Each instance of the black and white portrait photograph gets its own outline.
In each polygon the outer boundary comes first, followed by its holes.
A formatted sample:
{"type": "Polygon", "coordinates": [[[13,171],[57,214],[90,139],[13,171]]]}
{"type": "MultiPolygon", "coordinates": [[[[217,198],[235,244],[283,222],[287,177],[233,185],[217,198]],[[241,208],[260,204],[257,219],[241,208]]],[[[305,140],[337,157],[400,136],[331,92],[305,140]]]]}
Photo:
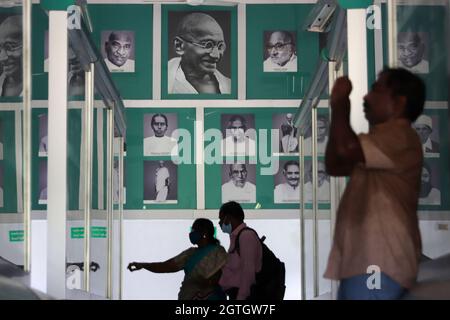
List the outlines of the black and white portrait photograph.
{"type": "MultiPolygon", "coordinates": [[[[118,204],[120,199],[119,190],[120,187],[119,180],[120,175],[119,170],[119,161],[116,157],[114,160],[113,169],[113,202],[114,204],[118,204]]],[[[127,203],[126,202],[126,185],[125,176],[126,178],[125,169],[125,165],[123,165],[123,174],[122,178],[123,194],[123,204],[127,203]]]]}
{"type": "MultiPolygon", "coordinates": [[[[317,119],[317,155],[325,155],[326,146],[328,142],[329,132],[329,125],[330,123],[328,114],[318,114],[317,119]]],[[[304,143],[304,155],[312,155],[312,133],[311,126],[305,136],[304,143]]]]}
{"type": "MultiPolygon", "coordinates": [[[[85,89],[85,73],[78,58],[69,43],[68,52],[68,96],[83,96],[85,89]]],[[[49,36],[48,29],[45,33],[44,56],[44,72],[49,72],[49,36]]]]}
{"type": "Polygon", "coordinates": [[[223,137],[221,148],[221,152],[222,156],[256,156],[256,142],[255,119],[254,114],[221,114],[221,129],[223,137]]]}
{"type": "Polygon", "coordinates": [[[38,204],[47,204],[47,160],[41,160],[39,163],[39,193],[38,204]]]}
{"type": "Polygon", "coordinates": [[[176,204],[178,198],[177,185],[178,187],[177,174],[177,165],[169,160],[146,160],[144,163],[144,204],[176,204]]]}
{"type": "Polygon", "coordinates": [[[423,152],[425,157],[439,157],[440,153],[439,125],[439,116],[434,116],[423,114],[421,114],[413,124],[413,127],[416,131],[420,138],[422,144],[423,152]]]}
{"type": "Polygon", "coordinates": [[[271,31],[264,31],[264,53],[263,72],[297,72],[297,60],[296,37],[296,31],[276,30],[271,31]]]}
{"type": "Polygon", "coordinates": [[[274,176],[274,203],[299,203],[300,199],[300,168],[298,160],[281,160],[279,164],[279,171],[274,176]]]}
{"type": "Polygon", "coordinates": [[[222,204],[231,201],[235,201],[241,203],[256,203],[256,165],[252,164],[238,163],[230,164],[224,163],[222,166],[222,204]]]}
{"type": "MultiPolygon", "coordinates": [[[[331,195],[330,186],[330,176],[327,174],[324,161],[319,159],[317,166],[317,199],[319,203],[325,203],[330,202],[330,193],[331,195]]],[[[313,188],[312,179],[313,181],[312,172],[312,161],[309,159],[305,160],[304,185],[304,199],[306,203],[312,203],[313,198],[312,194],[313,192],[313,188]]]]}
{"type": "Polygon", "coordinates": [[[144,114],[144,129],[143,152],[144,156],[156,156],[167,155],[178,156],[178,137],[173,136],[174,130],[178,129],[178,118],[176,113],[153,113],[151,114],[144,114]]]}
{"type": "Polygon", "coordinates": [[[183,11],[168,11],[168,18],[168,60],[167,70],[168,88],[168,94],[231,94],[231,55],[230,51],[231,13],[227,11],[205,11],[201,12],[183,11]]]}
{"type": "Polygon", "coordinates": [[[0,97],[17,97],[22,96],[23,89],[22,72],[22,57],[23,53],[22,32],[22,15],[0,14],[0,97]]]}
{"type": "Polygon", "coordinates": [[[424,32],[398,32],[397,42],[398,66],[406,69],[414,73],[419,74],[429,74],[429,53],[428,55],[429,47],[429,34],[424,32]]]}
{"type": "Polygon", "coordinates": [[[272,118],[272,129],[279,131],[279,144],[278,148],[279,154],[291,154],[289,155],[297,154],[299,150],[298,141],[298,129],[294,125],[293,121],[294,115],[293,113],[284,113],[280,114],[274,114],[272,118]]]}
{"type": "Polygon", "coordinates": [[[46,157],[48,153],[48,115],[46,114],[40,114],[39,117],[39,147],[38,156],[41,157],[46,157]]]}
{"type": "Polygon", "coordinates": [[[135,36],[134,31],[126,30],[106,30],[101,32],[101,46],[100,46],[104,60],[110,72],[135,72],[135,36]]]}
{"type": "Polygon", "coordinates": [[[3,164],[1,164],[0,167],[0,208],[3,208],[4,206],[4,171],[3,164]]]}
{"type": "Polygon", "coordinates": [[[435,161],[425,160],[423,164],[421,178],[421,186],[419,198],[419,205],[441,205],[440,175],[439,168],[439,162],[435,161]]]}

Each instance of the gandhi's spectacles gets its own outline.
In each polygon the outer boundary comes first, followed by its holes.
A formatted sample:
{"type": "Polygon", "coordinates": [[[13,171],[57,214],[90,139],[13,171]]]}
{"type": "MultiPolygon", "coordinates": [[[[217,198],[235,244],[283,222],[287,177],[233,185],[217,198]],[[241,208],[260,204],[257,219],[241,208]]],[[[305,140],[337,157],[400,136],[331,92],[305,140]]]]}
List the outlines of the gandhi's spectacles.
{"type": "Polygon", "coordinates": [[[219,52],[224,52],[226,49],[226,45],[224,41],[220,41],[216,43],[215,41],[211,40],[209,40],[203,41],[199,43],[188,40],[182,37],[178,37],[182,40],[189,43],[202,48],[206,50],[208,53],[212,52],[216,46],[219,52]]]}
{"type": "Polygon", "coordinates": [[[271,45],[267,44],[266,47],[266,49],[270,51],[270,50],[274,49],[278,51],[283,49],[286,45],[293,44],[290,42],[286,42],[288,43],[276,43],[275,45],[271,45]]]}
{"type": "Polygon", "coordinates": [[[22,50],[22,43],[7,42],[3,44],[0,44],[0,51],[3,50],[4,50],[9,53],[12,53],[19,50],[22,50]]]}

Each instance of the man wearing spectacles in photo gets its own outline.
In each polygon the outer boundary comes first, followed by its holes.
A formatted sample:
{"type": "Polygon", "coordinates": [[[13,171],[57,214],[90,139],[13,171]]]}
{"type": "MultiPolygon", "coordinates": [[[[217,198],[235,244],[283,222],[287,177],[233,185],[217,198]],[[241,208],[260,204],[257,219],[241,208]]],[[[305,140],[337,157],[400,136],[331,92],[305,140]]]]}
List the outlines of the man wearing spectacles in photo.
{"type": "Polygon", "coordinates": [[[177,27],[176,35],[173,41],[175,51],[178,57],[172,58],[168,63],[168,94],[231,94],[231,80],[216,69],[226,50],[226,45],[222,28],[214,18],[207,14],[195,12],[189,14],[182,18],[177,27]]]}
{"type": "Polygon", "coordinates": [[[22,18],[19,14],[18,15],[10,16],[3,20],[0,25],[0,96],[5,97],[17,97],[22,95],[23,86],[22,79],[22,18]]]}
{"type": "Polygon", "coordinates": [[[274,32],[269,32],[270,36],[264,38],[268,39],[265,45],[265,60],[263,64],[264,72],[297,72],[297,60],[295,40],[295,33],[287,31],[272,31],[274,32]]]}

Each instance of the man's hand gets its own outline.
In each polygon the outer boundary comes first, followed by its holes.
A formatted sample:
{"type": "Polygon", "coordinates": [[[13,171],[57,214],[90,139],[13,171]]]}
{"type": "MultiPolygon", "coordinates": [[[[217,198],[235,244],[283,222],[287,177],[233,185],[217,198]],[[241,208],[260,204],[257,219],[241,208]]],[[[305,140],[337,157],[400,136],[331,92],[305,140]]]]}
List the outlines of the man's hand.
{"type": "Polygon", "coordinates": [[[348,77],[344,76],[337,79],[333,87],[330,99],[331,101],[331,106],[332,108],[337,107],[343,103],[343,102],[347,102],[349,100],[349,96],[352,90],[352,84],[348,77]]]}
{"type": "Polygon", "coordinates": [[[137,271],[143,268],[142,264],[137,262],[133,262],[128,265],[127,269],[131,272],[137,271]]]}

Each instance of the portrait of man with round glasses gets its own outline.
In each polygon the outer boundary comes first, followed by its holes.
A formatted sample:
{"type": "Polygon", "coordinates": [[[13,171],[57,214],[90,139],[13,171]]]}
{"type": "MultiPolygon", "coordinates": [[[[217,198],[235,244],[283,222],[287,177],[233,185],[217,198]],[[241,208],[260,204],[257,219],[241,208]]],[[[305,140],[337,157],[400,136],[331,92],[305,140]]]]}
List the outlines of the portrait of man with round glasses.
{"type": "Polygon", "coordinates": [[[1,15],[0,18],[0,97],[17,97],[22,96],[23,87],[22,76],[22,15],[1,15]]]}
{"type": "Polygon", "coordinates": [[[295,43],[296,36],[295,32],[280,30],[275,31],[264,31],[264,57],[263,68],[264,72],[297,72],[297,65],[296,42],[295,43]]]}
{"type": "Polygon", "coordinates": [[[230,24],[230,12],[215,12],[214,16],[220,16],[221,19],[214,18],[212,12],[169,12],[169,38],[171,50],[169,57],[167,73],[169,94],[231,94],[231,81],[229,77],[230,61],[230,55],[226,55],[227,51],[227,41],[225,34],[229,35],[230,24]]]}

